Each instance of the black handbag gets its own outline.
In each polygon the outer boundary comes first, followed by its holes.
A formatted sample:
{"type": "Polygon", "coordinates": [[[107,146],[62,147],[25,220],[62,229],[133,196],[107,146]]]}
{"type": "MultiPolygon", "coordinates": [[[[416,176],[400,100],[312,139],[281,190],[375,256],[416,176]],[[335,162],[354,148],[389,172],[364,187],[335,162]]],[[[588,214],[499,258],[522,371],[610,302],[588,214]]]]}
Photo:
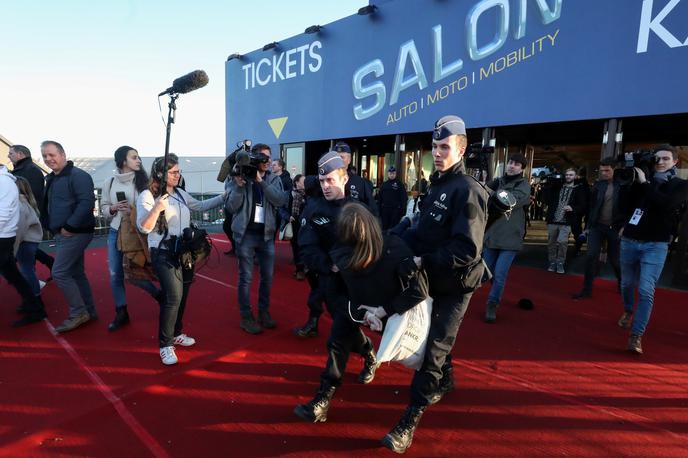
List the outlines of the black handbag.
{"type": "Polygon", "coordinates": [[[184,229],[182,234],[180,252],[179,251],[181,266],[187,269],[193,268],[195,264],[207,258],[211,251],[211,242],[206,230],[199,228],[192,224],[191,226],[184,229]]]}

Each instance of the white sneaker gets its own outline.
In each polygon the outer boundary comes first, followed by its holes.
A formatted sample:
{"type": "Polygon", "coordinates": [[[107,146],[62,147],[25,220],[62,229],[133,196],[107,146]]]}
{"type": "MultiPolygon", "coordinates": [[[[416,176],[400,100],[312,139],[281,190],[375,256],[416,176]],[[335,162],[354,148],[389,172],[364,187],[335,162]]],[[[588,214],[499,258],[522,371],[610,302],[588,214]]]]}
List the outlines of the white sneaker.
{"type": "Polygon", "coordinates": [[[177,336],[176,336],[174,340],[174,345],[178,345],[186,347],[193,346],[196,342],[194,338],[190,337],[185,334],[181,334],[177,336]]]}
{"type": "Polygon", "coordinates": [[[38,279],[39,283],[39,286],[41,290],[45,287],[47,283],[45,281],[39,280],[38,279]]]}
{"type": "Polygon", "coordinates": [[[175,352],[174,346],[170,346],[166,347],[160,348],[160,355],[163,365],[173,365],[178,363],[178,359],[175,352]]]}

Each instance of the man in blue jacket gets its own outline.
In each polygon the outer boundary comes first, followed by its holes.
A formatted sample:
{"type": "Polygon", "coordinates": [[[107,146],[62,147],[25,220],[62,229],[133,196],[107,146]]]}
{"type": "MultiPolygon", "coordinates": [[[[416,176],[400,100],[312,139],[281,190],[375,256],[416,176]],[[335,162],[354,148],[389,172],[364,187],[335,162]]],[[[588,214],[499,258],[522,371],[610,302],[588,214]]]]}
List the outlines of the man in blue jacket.
{"type": "Polygon", "coordinates": [[[97,318],[91,287],[85,272],[84,253],[93,237],[95,223],[94,214],[95,198],[93,181],[88,173],[74,166],[72,161],[68,161],[63,146],[54,141],[44,141],[41,145],[41,151],[45,164],[53,171],[47,176],[44,197],[44,210],[42,214],[44,224],[54,235],[56,246],[56,254],[52,272],[53,278],[65,296],[69,306],[69,316],[56,328],[57,332],[67,332],[97,318]]]}

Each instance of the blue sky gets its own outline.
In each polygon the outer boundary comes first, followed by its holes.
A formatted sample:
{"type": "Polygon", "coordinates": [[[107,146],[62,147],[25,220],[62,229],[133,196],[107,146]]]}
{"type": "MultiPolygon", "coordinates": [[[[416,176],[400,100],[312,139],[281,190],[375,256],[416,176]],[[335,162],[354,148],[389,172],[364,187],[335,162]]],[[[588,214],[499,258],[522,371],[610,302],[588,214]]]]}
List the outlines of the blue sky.
{"type": "MultiPolygon", "coordinates": [[[[183,155],[225,155],[224,62],[229,54],[250,52],[268,43],[299,34],[309,25],[327,23],[355,13],[368,0],[269,0],[239,1],[119,0],[98,2],[81,0],[25,1],[0,0],[3,26],[0,42],[0,134],[12,142],[24,144],[38,155],[41,140],[50,139],[61,142],[70,156],[111,156],[118,146],[126,144],[137,148],[142,155],[150,156],[163,154],[165,131],[156,95],[170,86],[174,79],[196,69],[206,70],[210,81],[207,87],[179,97],[177,119],[172,131],[171,151],[183,155]]],[[[161,97],[163,116],[167,116],[167,97],[161,97]]]]}

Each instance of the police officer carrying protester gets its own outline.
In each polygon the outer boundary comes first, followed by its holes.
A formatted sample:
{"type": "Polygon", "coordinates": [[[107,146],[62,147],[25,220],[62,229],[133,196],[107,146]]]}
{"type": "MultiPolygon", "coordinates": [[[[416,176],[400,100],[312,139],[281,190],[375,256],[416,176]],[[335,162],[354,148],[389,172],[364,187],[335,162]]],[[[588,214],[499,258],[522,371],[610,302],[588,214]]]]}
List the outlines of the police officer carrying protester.
{"type": "Polygon", "coordinates": [[[373,194],[372,184],[353,172],[351,164],[352,153],[348,144],[344,142],[337,142],[334,146],[334,150],[338,153],[345,165],[345,169],[347,170],[348,180],[346,184],[347,195],[367,206],[374,215],[378,216],[378,209],[373,194]]]}
{"type": "Polygon", "coordinates": [[[398,224],[406,209],[407,202],[408,198],[405,186],[397,177],[396,167],[392,166],[388,170],[388,180],[384,182],[380,188],[378,196],[380,206],[382,229],[386,230],[398,224]]]}
{"type": "Polygon", "coordinates": [[[466,128],[463,119],[451,115],[440,118],[434,125],[432,148],[435,170],[431,178],[428,193],[422,204],[417,227],[407,230],[404,239],[411,240],[415,255],[414,262],[428,273],[430,295],[433,299],[433,307],[425,357],[420,370],[416,371],[412,381],[410,403],[398,423],[383,439],[383,446],[402,454],[411,444],[415,430],[428,405],[438,402],[442,396],[453,389],[453,372],[450,353],[454,345],[457,333],[473,292],[481,283],[484,271],[481,253],[487,218],[488,191],[473,178],[465,174],[463,159],[467,144],[466,128]]]}
{"type": "MultiPolygon", "coordinates": [[[[333,330],[339,320],[349,320],[346,296],[338,293],[342,288],[341,279],[330,252],[337,239],[337,220],[344,204],[355,200],[345,194],[346,185],[349,178],[344,162],[336,152],[331,151],[321,157],[318,163],[318,177],[323,193],[323,198],[309,199],[303,212],[299,236],[299,245],[304,263],[308,269],[318,273],[319,288],[325,293],[325,303],[333,319],[333,330]]],[[[323,374],[323,382],[334,383],[336,378],[328,375],[335,362],[342,360],[344,351],[347,357],[350,352],[360,353],[364,358],[365,363],[358,379],[360,383],[367,384],[373,380],[377,366],[376,355],[372,341],[357,327],[355,331],[348,336],[343,350],[341,343],[330,338],[327,345],[329,356],[327,366],[323,374]]]]}

